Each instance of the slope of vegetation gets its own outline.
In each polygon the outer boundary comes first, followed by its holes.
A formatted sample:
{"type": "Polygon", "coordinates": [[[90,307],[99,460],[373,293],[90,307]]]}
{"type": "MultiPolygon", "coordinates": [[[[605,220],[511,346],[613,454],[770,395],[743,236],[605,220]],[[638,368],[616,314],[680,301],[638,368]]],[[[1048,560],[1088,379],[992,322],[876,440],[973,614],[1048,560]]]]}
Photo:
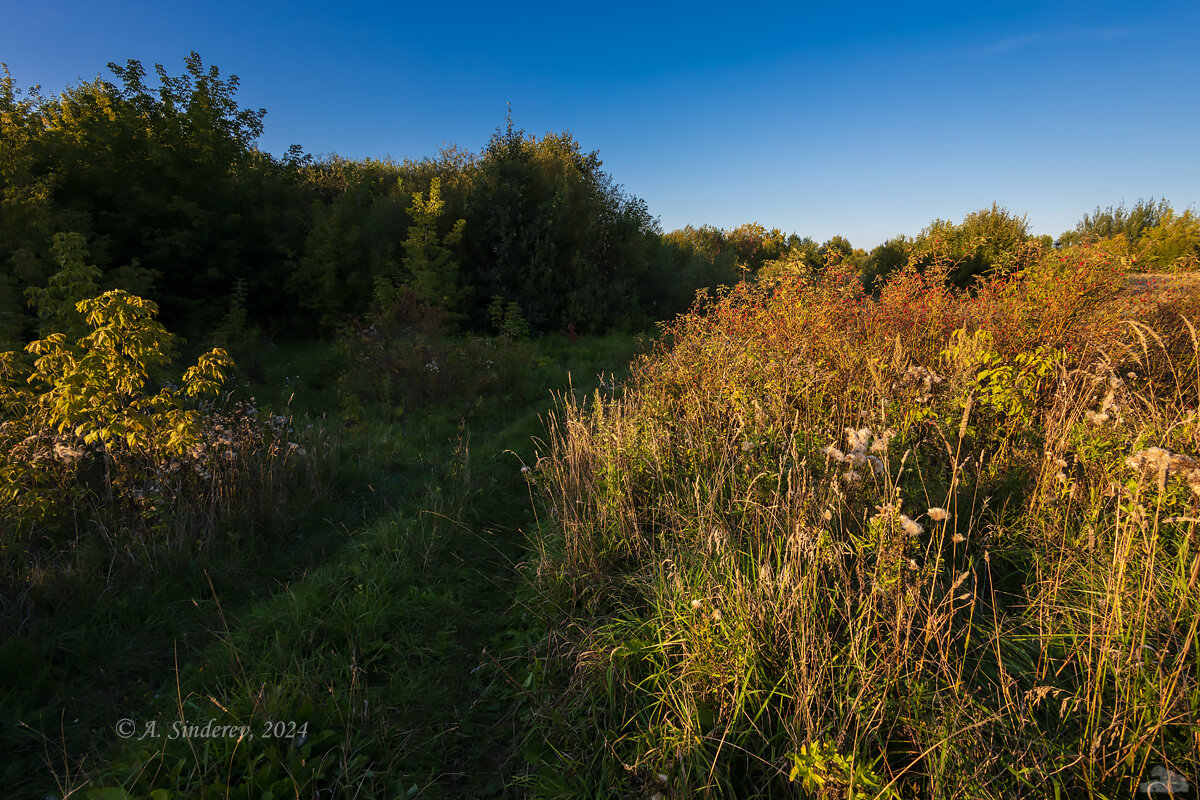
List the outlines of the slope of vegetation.
{"type": "Polygon", "coordinates": [[[1156,768],[1194,777],[1200,767],[1200,664],[1197,519],[1200,502],[1200,352],[1194,324],[1200,296],[1165,307],[1122,292],[1126,277],[1110,248],[1082,245],[1049,252],[1017,274],[981,281],[971,294],[951,287],[951,261],[897,273],[870,299],[852,272],[835,269],[740,286],[669,325],[659,349],[640,360],[624,393],[583,406],[565,397],[537,481],[547,505],[536,573],[553,636],[545,658],[546,690],[557,699],[541,721],[553,753],[536,786],[544,796],[589,795],[599,786],[658,796],[973,797],[1131,796],[1156,768]]]}

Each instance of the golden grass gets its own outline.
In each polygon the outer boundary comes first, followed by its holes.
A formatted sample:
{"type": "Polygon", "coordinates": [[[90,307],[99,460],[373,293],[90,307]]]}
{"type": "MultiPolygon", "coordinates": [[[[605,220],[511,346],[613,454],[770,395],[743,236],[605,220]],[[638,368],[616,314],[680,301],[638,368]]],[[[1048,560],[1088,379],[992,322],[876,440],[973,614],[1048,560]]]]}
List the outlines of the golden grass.
{"type": "Polygon", "coordinates": [[[563,747],[593,747],[601,753],[579,781],[618,781],[628,791],[767,796],[803,790],[813,796],[1128,796],[1155,766],[1200,778],[1196,733],[1200,718],[1196,517],[1200,487],[1126,460],[1152,446],[1189,458],[1200,455],[1200,351],[1190,319],[1197,297],[1130,296],[1123,273],[1101,249],[1054,251],[1021,275],[988,280],[969,294],[947,288],[937,274],[900,273],[873,300],[837,270],[737,288],[670,325],[660,348],[637,364],[630,384],[616,396],[563,400],[537,480],[554,523],[544,529],[538,586],[557,609],[550,664],[562,670],[556,703],[576,725],[554,726],[563,747]]]}

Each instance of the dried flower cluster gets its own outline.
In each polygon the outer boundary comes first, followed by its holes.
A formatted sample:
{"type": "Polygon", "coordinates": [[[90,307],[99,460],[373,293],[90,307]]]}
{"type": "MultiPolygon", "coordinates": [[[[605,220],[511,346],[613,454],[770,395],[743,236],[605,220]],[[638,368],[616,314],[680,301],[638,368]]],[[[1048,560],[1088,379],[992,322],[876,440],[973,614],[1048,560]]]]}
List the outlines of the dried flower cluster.
{"type": "Polygon", "coordinates": [[[878,454],[886,454],[889,443],[897,435],[894,430],[888,429],[876,435],[869,427],[855,428],[846,428],[847,448],[845,452],[832,444],[823,448],[822,453],[835,462],[847,464],[848,468],[840,477],[848,483],[858,483],[862,478],[862,474],[859,470],[868,466],[877,477],[883,476],[886,470],[883,462],[878,454]]]}
{"type": "Polygon", "coordinates": [[[1126,465],[1145,474],[1150,473],[1154,474],[1160,489],[1165,489],[1169,478],[1174,477],[1186,483],[1195,494],[1200,498],[1200,460],[1190,456],[1172,453],[1160,447],[1152,447],[1137,452],[1126,459],[1126,465]]]}

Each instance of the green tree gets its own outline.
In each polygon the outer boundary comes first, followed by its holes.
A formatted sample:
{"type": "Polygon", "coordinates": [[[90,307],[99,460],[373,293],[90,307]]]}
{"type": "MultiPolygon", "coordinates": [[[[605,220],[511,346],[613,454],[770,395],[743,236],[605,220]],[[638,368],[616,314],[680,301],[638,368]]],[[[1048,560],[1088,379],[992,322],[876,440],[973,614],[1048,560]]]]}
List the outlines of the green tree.
{"type": "Polygon", "coordinates": [[[838,259],[853,256],[856,252],[844,237],[836,236],[821,246],[811,237],[800,237],[793,235],[787,239],[787,250],[777,258],[765,263],[759,273],[761,277],[770,277],[791,274],[811,275],[821,270],[831,257],[838,259]]]}
{"type": "Polygon", "coordinates": [[[181,407],[181,394],[191,396],[215,393],[232,363],[225,352],[217,348],[203,356],[183,376],[184,390],[165,388],[151,395],[145,391],[152,370],[168,362],[173,349],[173,336],[155,319],[158,309],[153,302],[114,289],[99,296],[79,301],[76,306],[91,331],[72,344],[63,333],[55,333],[29,344],[26,349],[37,356],[29,383],[42,389],[35,399],[47,425],[61,433],[70,432],[88,444],[99,441],[107,446],[127,447],[143,455],[159,450],[180,452],[194,442],[195,414],[181,407]]]}
{"type": "MultiPolygon", "coordinates": [[[[165,467],[168,460],[193,447],[200,441],[200,412],[188,407],[187,397],[217,393],[232,362],[224,351],[217,348],[203,355],[182,376],[183,389],[167,385],[157,391],[151,389],[152,374],[168,363],[174,350],[174,338],[156,319],[156,304],[119,289],[74,304],[86,324],[86,333],[77,339],[55,331],[25,347],[34,358],[32,365],[14,351],[0,352],[0,463],[0,528],[12,531],[27,530],[45,522],[68,518],[82,504],[94,499],[107,506],[121,486],[128,488],[165,467]],[[49,454],[29,442],[53,442],[49,454]],[[88,477],[80,471],[83,463],[89,464],[88,477]]],[[[67,279],[52,282],[56,287],[70,284],[67,279]]]]}
{"type": "Polygon", "coordinates": [[[960,286],[970,285],[977,276],[997,270],[1009,272],[1021,269],[1035,262],[1040,255],[1040,243],[1030,235],[1027,216],[1016,216],[994,202],[990,208],[969,213],[960,224],[939,219],[934,221],[917,236],[911,247],[911,258],[919,270],[937,263],[949,266],[951,281],[960,286]]]}
{"type": "Polygon", "coordinates": [[[165,317],[193,329],[210,329],[226,308],[225,300],[236,278],[244,277],[249,285],[248,302],[252,314],[283,316],[280,287],[290,269],[291,256],[301,248],[305,203],[294,165],[277,161],[253,147],[262,130],[263,110],[241,109],[236,101],[237,77],[224,78],[193,52],[185,61],[185,74],[172,77],[161,65],[156,67],[157,88],[148,87],[145,68],[138,61],[108,65],[116,81],[98,79],[71,86],[55,97],[19,97],[7,72],[0,94],[0,117],[4,138],[17,144],[0,157],[4,208],[0,218],[0,262],[10,270],[2,294],[19,297],[28,285],[42,285],[55,268],[45,255],[52,231],[76,231],[90,243],[92,259],[103,273],[101,285],[121,285],[159,300],[165,317]]]}
{"type": "Polygon", "coordinates": [[[847,238],[839,235],[835,235],[821,245],[818,251],[822,264],[836,263],[840,264],[850,260],[855,256],[855,250],[847,238]]]}
{"type": "Polygon", "coordinates": [[[699,290],[736,284],[743,276],[732,247],[727,246],[724,230],[706,226],[699,229],[688,226],[653,238],[650,243],[649,265],[642,283],[643,298],[647,305],[647,311],[654,319],[666,319],[687,310],[693,303],[699,290]]]}
{"type": "Polygon", "coordinates": [[[403,245],[405,253],[403,265],[410,275],[419,297],[426,302],[452,313],[471,288],[458,285],[459,265],[450,247],[462,241],[465,219],[458,219],[444,235],[439,234],[438,226],[446,206],[441,196],[441,178],[434,177],[426,198],[422,192],[412,193],[413,204],[408,211],[412,221],[408,229],[408,235],[403,245]]]}
{"type": "Polygon", "coordinates": [[[0,351],[23,344],[30,322],[24,311],[23,291],[26,286],[43,280],[49,273],[49,262],[43,259],[45,248],[55,227],[53,200],[55,177],[38,168],[45,131],[38,111],[44,101],[35,90],[25,94],[16,85],[7,66],[0,64],[0,149],[0,351]]]}
{"type": "Polygon", "coordinates": [[[1144,232],[1138,241],[1138,256],[1142,268],[1151,272],[1166,272],[1195,271],[1200,265],[1200,219],[1191,208],[1179,213],[1168,207],[1155,225],[1144,232]]]}
{"type": "Polygon", "coordinates": [[[346,314],[365,306],[373,286],[374,260],[362,243],[361,219],[353,201],[343,195],[326,204],[314,200],[309,213],[309,231],[304,244],[304,251],[288,281],[288,286],[302,308],[314,312],[323,326],[332,328],[346,314]]]}
{"type": "Polygon", "coordinates": [[[86,263],[88,252],[84,236],[74,233],[56,233],[50,250],[60,270],[50,278],[46,287],[29,286],[25,292],[29,304],[43,321],[43,333],[60,332],[71,338],[81,337],[86,329],[85,319],[76,306],[79,301],[95,296],[99,291],[100,268],[86,263]]]}
{"type": "Polygon", "coordinates": [[[869,292],[875,292],[889,276],[903,268],[908,262],[913,244],[907,237],[901,235],[887,240],[872,250],[864,262],[862,273],[864,288],[869,292]]]}
{"type": "Polygon", "coordinates": [[[1132,245],[1148,231],[1156,226],[1172,209],[1166,200],[1157,201],[1152,198],[1148,200],[1139,199],[1132,209],[1128,209],[1123,205],[1102,209],[1098,206],[1092,215],[1085,214],[1074,230],[1065,232],[1061,235],[1059,240],[1062,245],[1082,244],[1120,236],[1125,238],[1126,242],[1132,245]]]}
{"type": "Polygon", "coordinates": [[[745,273],[757,274],[764,264],[779,258],[788,250],[789,239],[777,228],[768,230],[759,223],[755,222],[742,225],[724,232],[724,239],[732,247],[738,267],[745,273]]]}
{"type": "Polygon", "coordinates": [[[1125,257],[1131,269],[1148,272],[1192,271],[1200,264],[1200,220],[1190,208],[1178,214],[1166,200],[1139,200],[1131,210],[1123,205],[1102,210],[1098,207],[1092,215],[1085,215],[1073,231],[1064,232],[1059,241],[1064,246],[1107,240],[1117,240],[1125,249],[1125,257]]]}
{"type": "Polygon", "coordinates": [[[642,200],[625,195],[603,169],[597,152],[585,153],[570,133],[547,134],[539,140],[513,127],[511,119],[505,129],[496,131],[472,172],[472,189],[465,213],[467,235],[463,242],[462,281],[473,286],[471,305],[473,316],[482,321],[495,297],[516,303],[534,331],[560,330],[573,323],[582,332],[618,327],[639,314],[639,293],[648,264],[648,237],[657,234],[657,228],[642,200]]]}

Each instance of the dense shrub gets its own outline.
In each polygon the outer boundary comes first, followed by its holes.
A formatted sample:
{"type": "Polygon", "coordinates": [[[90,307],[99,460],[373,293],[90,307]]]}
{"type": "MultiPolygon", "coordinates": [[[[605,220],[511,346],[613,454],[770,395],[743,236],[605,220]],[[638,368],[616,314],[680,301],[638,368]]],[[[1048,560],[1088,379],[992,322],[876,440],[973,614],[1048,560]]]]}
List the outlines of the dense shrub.
{"type": "Polygon", "coordinates": [[[216,396],[233,361],[219,348],[205,354],[183,373],[180,387],[160,380],[174,350],[173,336],[156,320],[156,305],[119,289],[75,303],[86,333],[74,341],[62,332],[52,332],[26,346],[26,353],[0,352],[0,579],[14,587],[98,558],[112,575],[114,555],[130,567],[159,565],[209,546],[237,520],[257,528],[278,511],[286,496],[310,483],[305,449],[291,437],[290,421],[280,415],[261,420],[254,406],[200,400],[216,396]]]}
{"type": "Polygon", "coordinates": [[[1192,208],[1178,213],[1167,200],[1139,200],[1131,210],[1122,205],[1105,209],[1097,208],[1092,215],[1085,214],[1074,230],[1063,232],[1059,241],[1065,245],[1109,241],[1112,246],[1120,248],[1132,271],[1156,273],[1194,272],[1200,264],[1200,220],[1192,208]]]}
{"type": "Polygon", "coordinates": [[[448,402],[474,402],[491,393],[520,398],[532,389],[527,361],[530,357],[523,337],[529,333],[515,302],[505,306],[498,298],[492,319],[499,337],[454,334],[447,310],[429,302],[417,287],[409,283],[396,284],[384,281],[377,287],[376,298],[369,312],[348,322],[341,331],[339,343],[349,365],[341,380],[344,420],[361,420],[367,406],[385,407],[390,415],[400,419],[410,410],[422,410],[448,402]]]}

